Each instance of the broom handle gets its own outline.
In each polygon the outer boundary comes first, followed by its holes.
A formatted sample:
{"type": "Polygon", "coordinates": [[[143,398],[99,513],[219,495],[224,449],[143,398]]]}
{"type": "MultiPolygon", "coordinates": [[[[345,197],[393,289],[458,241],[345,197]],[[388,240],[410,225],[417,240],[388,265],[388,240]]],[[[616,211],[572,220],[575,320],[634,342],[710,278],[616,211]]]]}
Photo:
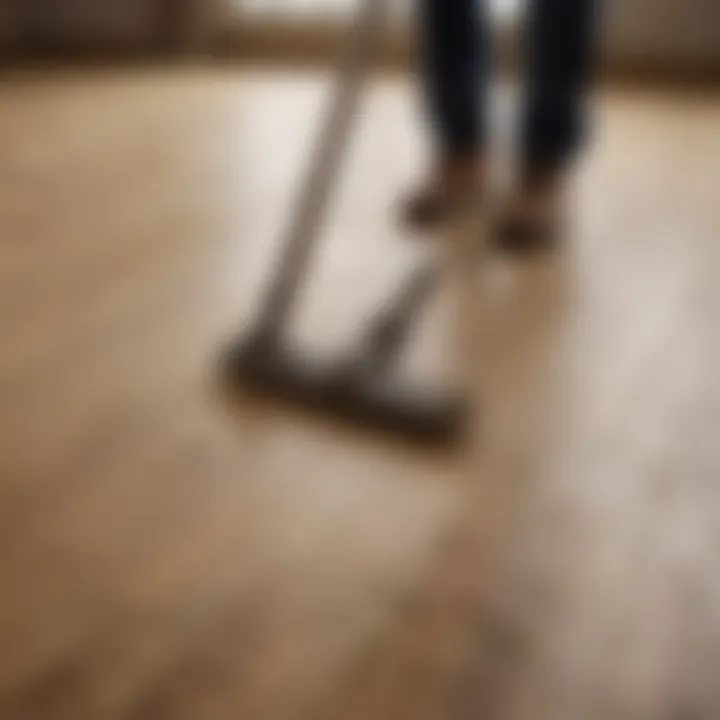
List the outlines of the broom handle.
{"type": "Polygon", "coordinates": [[[376,40],[381,30],[384,10],[388,0],[361,0],[345,55],[339,67],[331,110],[320,135],[319,145],[314,156],[308,178],[302,190],[291,220],[280,266],[272,281],[261,312],[260,329],[273,337],[281,333],[290,315],[297,294],[306,275],[316,242],[316,235],[340,166],[364,81],[371,62],[376,40]]]}
{"type": "Polygon", "coordinates": [[[366,363],[374,368],[390,366],[404,346],[408,335],[413,330],[414,322],[421,314],[424,306],[435,290],[439,279],[439,268],[434,260],[426,260],[410,273],[382,310],[372,317],[359,350],[366,363]]]}

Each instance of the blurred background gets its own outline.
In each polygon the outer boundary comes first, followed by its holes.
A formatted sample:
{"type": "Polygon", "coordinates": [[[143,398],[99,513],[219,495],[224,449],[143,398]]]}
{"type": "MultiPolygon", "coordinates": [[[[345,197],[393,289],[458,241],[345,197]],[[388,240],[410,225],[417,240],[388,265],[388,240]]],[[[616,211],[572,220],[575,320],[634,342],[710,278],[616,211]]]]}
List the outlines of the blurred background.
{"type": "MultiPolygon", "coordinates": [[[[209,51],[230,43],[239,55],[264,50],[287,57],[301,53],[319,55],[347,23],[356,5],[356,0],[129,0],[101,0],[97,2],[86,0],[31,0],[21,3],[14,0],[3,0],[0,11],[0,41],[6,54],[24,54],[42,50],[73,52],[135,52],[156,53],[162,50],[203,49],[209,51]],[[277,48],[272,38],[284,39],[284,44],[277,48]]],[[[675,0],[607,0],[604,5],[606,28],[604,39],[607,61],[617,64],[659,68],[676,74],[679,68],[712,74],[717,64],[719,18],[717,4],[712,0],[688,0],[685,4],[675,0]]],[[[491,4],[499,22],[510,27],[516,26],[521,18],[524,0],[493,0],[491,4]]],[[[410,29],[411,8],[409,3],[393,0],[392,5],[400,29],[398,42],[405,39],[410,29]]]]}
{"type": "MultiPolygon", "coordinates": [[[[426,385],[453,381],[456,316],[463,316],[467,360],[482,415],[467,451],[450,456],[406,447],[279,407],[225,398],[216,385],[219,349],[253,316],[325,109],[331,74],[357,0],[0,0],[0,719],[5,720],[305,720],[717,720],[720,716],[720,450],[720,208],[720,2],[716,0],[606,0],[592,140],[577,169],[564,245],[534,257],[483,256],[476,267],[456,267],[418,329],[402,370],[426,385]]],[[[395,200],[421,175],[428,158],[413,66],[413,7],[397,0],[321,238],[323,243],[292,328],[298,338],[322,350],[350,343],[359,323],[421,255],[442,251],[442,243],[419,243],[395,223],[395,200]]],[[[500,98],[513,98],[521,74],[522,2],[494,0],[500,98]]]]}

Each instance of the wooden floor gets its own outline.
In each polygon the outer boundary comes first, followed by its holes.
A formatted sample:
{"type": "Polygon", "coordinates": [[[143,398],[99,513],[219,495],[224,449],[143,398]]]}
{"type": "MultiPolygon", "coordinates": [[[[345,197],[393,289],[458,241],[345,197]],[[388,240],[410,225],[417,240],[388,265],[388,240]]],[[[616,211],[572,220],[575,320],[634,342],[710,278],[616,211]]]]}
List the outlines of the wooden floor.
{"type": "MultiPolygon", "coordinates": [[[[449,376],[454,320],[473,321],[467,353],[480,383],[483,415],[470,450],[450,457],[418,452],[297,414],[249,402],[229,403],[216,386],[215,363],[220,346],[251,315],[321,107],[324,83],[314,75],[187,69],[15,74],[5,78],[0,93],[0,712],[1,720],[216,720],[435,720],[715,720],[720,717],[720,382],[720,99],[614,91],[601,96],[595,139],[579,172],[565,250],[533,259],[489,257],[463,286],[463,315],[441,299],[420,331],[407,371],[426,382],[449,376]]],[[[321,348],[347,342],[358,321],[423,250],[392,227],[392,200],[422,164],[416,100],[404,84],[391,80],[375,86],[325,233],[327,241],[297,319],[297,332],[321,348]]]]}

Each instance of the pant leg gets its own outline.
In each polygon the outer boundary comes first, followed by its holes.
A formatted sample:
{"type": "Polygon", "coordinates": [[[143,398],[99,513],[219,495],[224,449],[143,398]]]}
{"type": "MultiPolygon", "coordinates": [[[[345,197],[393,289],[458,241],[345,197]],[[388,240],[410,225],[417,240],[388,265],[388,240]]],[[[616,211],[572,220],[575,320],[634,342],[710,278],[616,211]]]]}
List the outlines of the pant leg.
{"type": "Polygon", "coordinates": [[[524,162],[531,165],[558,165],[568,161],[583,139],[585,132],[586,95],[592,72],[595,40],[596,13],[599,0],[530,0],[527,41],[527,84],[523,139],[524,162]]]}
{"type": "Polygon", "coordinates": [[[485,94],[488,69],[488,39],[484,0],[419,0],[423,70],[426,99],[439,152],[447,156],[477,151],[485,141],[485,94]]]}

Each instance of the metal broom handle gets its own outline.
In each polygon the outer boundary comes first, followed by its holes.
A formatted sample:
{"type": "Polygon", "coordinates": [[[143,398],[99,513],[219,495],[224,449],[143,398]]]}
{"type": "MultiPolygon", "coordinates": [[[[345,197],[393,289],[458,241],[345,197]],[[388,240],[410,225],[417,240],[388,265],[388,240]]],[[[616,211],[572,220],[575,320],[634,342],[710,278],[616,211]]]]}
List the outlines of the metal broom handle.
{"type": "Polygon", "coordinates": [[[380,33],[387,0],[361,0],[345,55],[339,68],[331,110],[320,135],[319,146],[314,156],[308,178],[303,188],[291,219],[283,259],[269,289],[262,312],[260,328],[271,335],[281,332],[284,324],[289,317],[292,305],[306,273],[315,243],[315,237],[325,209],[346,147],[348,134],[355,115],[364,79],[370,67],[376,40],[380,33]]]}

